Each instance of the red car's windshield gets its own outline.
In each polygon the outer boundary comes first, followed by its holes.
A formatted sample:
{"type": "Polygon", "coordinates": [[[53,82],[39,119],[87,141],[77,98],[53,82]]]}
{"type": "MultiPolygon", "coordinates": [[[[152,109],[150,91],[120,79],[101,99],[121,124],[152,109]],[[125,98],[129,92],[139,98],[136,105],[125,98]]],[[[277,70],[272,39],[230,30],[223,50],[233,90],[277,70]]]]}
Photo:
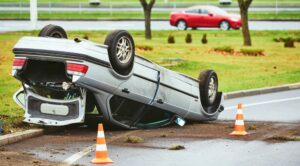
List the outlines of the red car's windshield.
{"type": "Polygon", "coordinates": [[[220,8],[216,7],[211,7],[210,10],[214,13],[221,15],[227,14],[228,13],[224,10],[220,8]]]}

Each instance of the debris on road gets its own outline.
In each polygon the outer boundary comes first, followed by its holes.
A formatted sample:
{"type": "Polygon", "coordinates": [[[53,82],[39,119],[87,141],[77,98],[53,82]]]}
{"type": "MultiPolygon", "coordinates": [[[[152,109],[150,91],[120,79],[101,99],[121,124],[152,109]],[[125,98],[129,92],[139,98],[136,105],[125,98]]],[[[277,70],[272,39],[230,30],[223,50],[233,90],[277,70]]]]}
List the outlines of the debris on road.
{"type": "Polygon", "coordinates": [[[139,143],[144,142],[144,139],[140,137],[136,136],[127,136],[127,139],[126,137],[125,142],[130,143],[139,143]]]}
{"type": "Polygon", "coordinates": [[[182,150],[186,148],[182,145],[174,145],[170,147],[169,146],[168,150],[182,150]]]}

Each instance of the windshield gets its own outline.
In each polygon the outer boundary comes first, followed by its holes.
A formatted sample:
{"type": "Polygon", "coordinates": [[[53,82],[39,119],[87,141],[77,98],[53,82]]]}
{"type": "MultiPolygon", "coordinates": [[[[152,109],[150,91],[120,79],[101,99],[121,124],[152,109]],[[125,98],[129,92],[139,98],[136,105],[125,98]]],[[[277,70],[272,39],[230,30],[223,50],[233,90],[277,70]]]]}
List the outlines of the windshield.
{"type": "Polygon", "coordinates": [[[228,13],[224,10],[220,8],[216,7],[211,7],[211,11],[214,13],[222,15],[226,14],[228,13]]]}

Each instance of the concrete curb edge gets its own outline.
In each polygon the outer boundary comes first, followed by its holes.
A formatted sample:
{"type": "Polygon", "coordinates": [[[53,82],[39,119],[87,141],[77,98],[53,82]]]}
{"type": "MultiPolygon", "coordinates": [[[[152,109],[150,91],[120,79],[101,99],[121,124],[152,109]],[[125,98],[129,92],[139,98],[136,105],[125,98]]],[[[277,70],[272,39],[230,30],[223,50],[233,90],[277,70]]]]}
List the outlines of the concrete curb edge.
{"type": "Polygon", "coordinates": [[[241,97],[243,97],[257,95],[270,93],[284,91],[296,89],[300,89],[300,83],[295,83],[293,84],[289,84],[277,86],[262,88],[246,90],[237,91],[233,92],[225,93],[224,96],[225,99],[231,99],[241,97]]]}
{"type": "Polygon", "coordinates": [[[44,129],[31,129],[23,131],[19,132],[16,132],[14,133],[1,136],[0,137],[0,147],[5,145],[10,144],[24,140],[30,138],[39,136],[43,134],[44,134],[44,129]]]}

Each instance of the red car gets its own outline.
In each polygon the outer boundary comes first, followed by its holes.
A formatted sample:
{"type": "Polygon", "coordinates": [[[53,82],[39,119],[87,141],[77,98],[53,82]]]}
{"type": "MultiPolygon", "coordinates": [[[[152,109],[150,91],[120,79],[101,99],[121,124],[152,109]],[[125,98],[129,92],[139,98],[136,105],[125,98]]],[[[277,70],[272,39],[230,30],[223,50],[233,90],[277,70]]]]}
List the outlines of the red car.
{"type": "Polygon", "coordinates": [[[170,24],[173,26],[177,26],[179,30],[185,30],[189,27],[195,29],[198,27],[218,27],[222,30],[229,30],[230,28],[235,29],[239,29],[241,26],[241,22],[240,15],[234,14],[230,14],[220,8],[219,8],[215,6],[195,6],[180,11],[172,12],[170,15],[170,24]]]}

